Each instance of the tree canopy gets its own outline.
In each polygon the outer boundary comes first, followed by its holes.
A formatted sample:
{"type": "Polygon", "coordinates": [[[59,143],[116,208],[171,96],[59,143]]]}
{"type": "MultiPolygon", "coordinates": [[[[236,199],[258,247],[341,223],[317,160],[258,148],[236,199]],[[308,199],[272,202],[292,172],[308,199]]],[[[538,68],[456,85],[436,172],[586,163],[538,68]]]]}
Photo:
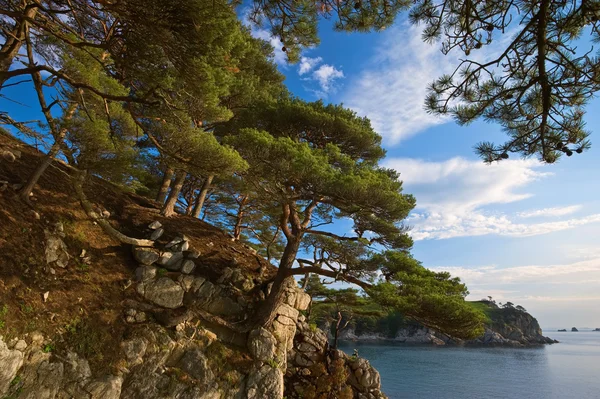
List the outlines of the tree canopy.
{"type": "MultiPolygon", "coordinates": [[[[275,308],[281,303],[284,287],[296,275],[319,276],[356,285],[330,300],[360,305],[366,294],[380,306],[392,308],[423,323],[461,337],[479,333],[481,315],[465,304],[466,286],[448,274],[429,271],[409,255],[413,243],[404,221],[416,204],[414,196],[404,193],[399,172],[379,165],[386,153],[368,119],[341,105],[309,102],[290,96],[273,61],[269,43],[252,37],[249,29],[240,22],[233,3],[221,0],[192,0],[184,2],[125,0],[115,2],[86,0],[58,1],[0,1],[2,46],[0,50],[0,90],[30,80],[45,122],[30,128],[3,111],[0,120],[42,140],[50,149],[21,191],[21,197],[27,199],[46,168],[59,156],[80,171],[74,185],[83,205],[91,209],[82,189],[86,171],[145,194],[155,194],[164,216],[172,216],[182,203],[186,213],[199,217],[207,197],[218,198],[219,205],[204,213],[205,219],[232,231],[234,240],[246,240],[279,267],[269,295],[251,322],[262,325],[272,322],[275,308]]],[[[316,23],[321,16],[337,16],[336,29],[365,31],[390,25],[399,11],[406,9],[410,2],[365,1],[347,2],[293,2],[287,5],[277,0],[255,2],[254,21],[265,20],[284,41],[290,60],[296,59],[301,49],[317,42],[316,23]]],[[[141,242],[118,233],[106,220],[101,227],[113,229],[113,236],[129,244],[141,242]]],[[[428,2],[416,2],[415,10],[430,7],[428,2]]],[[[464,96],[460,107],[473,107],[464,96]]],[[[431,22],[416,12],[414,20],[431,22]]],[[[436,86],[442,97],[447,89],[436,86]]],[[[530,110],[535,100],[522,106],[530,110]]],[[[450,25],[455,16],[444,16],[450,25]]],[[[581,145],[583,136],[572,139],[581,145]]]]}

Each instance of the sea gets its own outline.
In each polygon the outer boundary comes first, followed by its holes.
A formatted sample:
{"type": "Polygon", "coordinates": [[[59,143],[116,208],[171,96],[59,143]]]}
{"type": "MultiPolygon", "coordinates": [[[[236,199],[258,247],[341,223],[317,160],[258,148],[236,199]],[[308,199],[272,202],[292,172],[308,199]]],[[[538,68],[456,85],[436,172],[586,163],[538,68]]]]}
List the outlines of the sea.
{"type": "Polygon", "coordinates": [[[600,399],[600,332],[582,330],[578,332],[559,332],[543,331],[545,335],[561,342],[556,344],[532,348],[505,348],[434,346],[415,346],[403,344],[342,342],[339,347],[351,355],[356,348],[361,357],[368,359],[381,375],[383,392],[391,399],[425,398],[440,399],[510,399],[514,398],[533,399],[575,398],[582,399],[600,399]]]}

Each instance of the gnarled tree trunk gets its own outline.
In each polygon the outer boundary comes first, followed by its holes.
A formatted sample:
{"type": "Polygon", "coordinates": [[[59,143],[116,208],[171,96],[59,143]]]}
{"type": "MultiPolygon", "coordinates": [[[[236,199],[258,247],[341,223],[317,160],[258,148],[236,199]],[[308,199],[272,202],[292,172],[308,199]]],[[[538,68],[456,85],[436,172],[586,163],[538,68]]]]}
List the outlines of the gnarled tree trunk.
{"type": "Polygon", "coordinates": [[[268,326],[273,322],[276,315],[276,310],[284,301],[284,291],[287,283],[294,279],[288,272],[292,267],[296,258],[301,242],[301,236],[294,236],[289,238],[278,267],[278,272],[274,280],[269,294],[265,302],[260,306],[255,315],[254,320],[255,324],[261,326],[268,326]]]}
{"type": "Polygon", "coordinates": [[[28,19],[34,18],[38,10],[38,6],[33,4],[28,4],[23,11],[23,16],[15,21],[15,25],[10,34],[6,35],[6,41],[0,49],[0,91],[7,79],[4,73],[9,71],[14,59],[17,55],[21,47],[27,36],[29,25],[28,19]]]}
{"type": "Polygon", "coordinates": [[[167,167],[164,173],[162,182],[157,196],[156,201],[162,204],[164,204],[168,194],[169,189],[171,185],[174,172],[173,168],[167,167]]]}
{"type": "Polygon", "coordinates": [[[195,218],[199,218],[203,207],[205,202],[206,196],[215,175],[209,175],[204,181],[200,192],[197,199],[195,207],[193,211],[193,215],[195,218]]]}
{"type": "Polygon", "coordinates": [[[243,220],[245,212],[245,208],[244,208],[248,201],[248,196],[243,196],[239,202],[238,211],[236,217],[236,222],[234,228],[233,237],[234,235],[234,240],[239,241],[241,236],[242,228],[243,224],[243,220]]]}
{"type": "Polygon", "coordinates": [[[175,206],[179,197],[182,188],[186,177],[187,176],[187,172],[183,170],[177,170],[175,180],[167,199],[160,213],[164,216],[169,217],[175,214],[175,206]]]}

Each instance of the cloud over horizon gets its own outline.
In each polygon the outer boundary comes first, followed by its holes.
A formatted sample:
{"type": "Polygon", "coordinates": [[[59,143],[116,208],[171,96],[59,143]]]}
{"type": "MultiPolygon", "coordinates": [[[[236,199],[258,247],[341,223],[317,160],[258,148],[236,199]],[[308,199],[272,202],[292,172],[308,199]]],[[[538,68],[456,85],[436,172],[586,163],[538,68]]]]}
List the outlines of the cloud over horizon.
{"type": "Polygon", "coordinates": [[[391,158],[384,161],[385,166],[395,169],[401,173],[406,189],[417,196],[417,207],[407,219],[407,223],[412,226],[411,235],[416,240],[437,239],[494,234],[505,236],[524,237],[537,235],[569,229],[591,223],[600,222],[600,213],[570,219],[524,223],[518,219],[530,217],[566,216],[581,209],[580,205],[561,208],[548,208],[523,212],[512,215],[488,210],[489,206],[515,202],[530,198],[533,194],[522,191],[530,183],[552,175],[542,170],[546,166],[535,160],[513,160],[487,165],[478,160],[472,161],[460,157],[456,157],[442,162],[431,162],[418,159],[402,158],[391,158]]]}

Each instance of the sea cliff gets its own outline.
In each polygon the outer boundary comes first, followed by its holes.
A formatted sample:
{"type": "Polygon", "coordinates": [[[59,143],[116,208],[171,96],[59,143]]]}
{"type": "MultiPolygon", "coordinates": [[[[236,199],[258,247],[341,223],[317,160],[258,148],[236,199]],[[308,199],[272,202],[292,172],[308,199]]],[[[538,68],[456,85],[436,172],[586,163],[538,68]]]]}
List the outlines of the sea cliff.
{"type": "MultiPolygon", "coordinates": [[[[399,327],[390,334],[390,329],[373,328],[360,330],[361,326],[354,325],[341,331],[339,336],[341,340],[372,342],[377,341],[382,341],[411,344],[460,345],[512,346],[510,347],[529,346],[557,343],[557,341],[544,336],[537,320],[528,312],[511,307],[499,307],[495,303],[487,301],[479,301],[473,303],[485,312],[488,318],[483,335],[471,340],[462,340],[451,337],[412,321],[402,320],[399,327]]],[[[329,326],[323,326],[326,330],[329,326]]]]}

